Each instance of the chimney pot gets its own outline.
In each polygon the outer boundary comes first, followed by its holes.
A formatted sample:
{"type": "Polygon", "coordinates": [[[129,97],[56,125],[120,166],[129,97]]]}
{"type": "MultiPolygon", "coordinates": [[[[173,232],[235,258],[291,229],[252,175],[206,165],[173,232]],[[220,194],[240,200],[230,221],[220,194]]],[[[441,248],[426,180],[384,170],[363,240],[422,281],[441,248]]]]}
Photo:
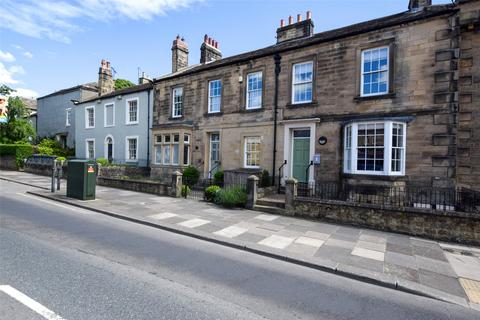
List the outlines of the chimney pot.
{"type": "Polygon", "coordinates": [[[293,22],[293,17],[291,16],[290,15],[288,19],[288,23],[290,26],[293,22]]]}
{"type": "Polygon", "coordinates": [[[285,22],[284,19],[281,19],[280,22],[280,27],[284,27],[285,26],[285,22]]]}
{"type": "Polygon", "coordinates": [[[312,15],[311,11],[307,11],[306,16],[306,20],[311,20],[312,15]]]}
{"type": "Polygon", "coordinates": [[[302,15],[301,14],[297,14],[297,22],[301,22],[302,20],[302,15]]]}
{"type": "Polygon", "coordinates": [[[219,49],[218,48],[218,41],[215,41],[215,48],[219,49]]]}
{"type": "Polygon", "coordinates": [[[211,37],[208,37],[208,40],[207,42],[210,46],[212,42],[212,41],[211,37]]]}
{"type": "Polygon", "coordinates": [[[206,33],[204,36],[204,42],[205,44],[208,40],[208,36],[206,33]]]}

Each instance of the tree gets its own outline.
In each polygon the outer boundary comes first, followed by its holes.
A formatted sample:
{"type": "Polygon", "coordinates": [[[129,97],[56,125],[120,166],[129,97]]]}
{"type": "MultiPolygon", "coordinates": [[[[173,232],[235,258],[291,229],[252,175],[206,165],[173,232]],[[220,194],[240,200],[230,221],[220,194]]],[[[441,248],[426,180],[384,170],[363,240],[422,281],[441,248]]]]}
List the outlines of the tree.
{"type": "Polygon", "coordinates": [[[124,79],[115,79],[114,83],[114,87],[116,91],[117,90],[134,86],[135,84],[128,80],[124,79]]]}
{"type": "Polygon", "coordinates": [[[5,96],[10,95],[10,93],[17,91],[11,88],[6,85],[2,84],[1,86],[0,84],[0,94],[7,95],[5,96]]]}
{"type": "MultiPolygon", "coordinates": [[[[0,142],[3,143],[26,143],[35,137],[35,130],[29,122],[28,118],[29,114],[27,109],[25,105],[22,100],[18,97],[9,97],[8,104],[7,123],[0,123],[0,142]]],[[[3,85],[1,88],[3,89],[3,85]]]]}

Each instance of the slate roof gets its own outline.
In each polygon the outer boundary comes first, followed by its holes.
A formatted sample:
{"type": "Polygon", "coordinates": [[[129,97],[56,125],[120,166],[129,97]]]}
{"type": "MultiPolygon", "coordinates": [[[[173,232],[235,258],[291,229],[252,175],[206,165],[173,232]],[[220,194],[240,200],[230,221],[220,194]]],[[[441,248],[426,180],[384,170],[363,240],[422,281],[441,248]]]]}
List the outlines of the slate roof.
{"type": "Polygon", "coordinates": [[[80,102],[82,104],[88,102],[95,101],[101,99],[109,98],[114,97],[119,95],[123,95],[138,92],[148,90],[152,88],[152,83],[145,83],[147,84],[142,84],[138,85],[113,91],[113,92],[99,96],[94,97],[84,100],[80,102]]]}
{"type": "Polygon", "coordinates": [[[276,54],[309,46],[320,43],[331,41],[394,26],[422,20],[442,15],[454,13],[458,10],[455,5],[450,4],[446,5],[434,5],[418,11],[407,11],[344,27],[315,34],[307,38],[295,39],[287,41],[260,49],[221,59],[210,63],[191,66],[178,72],[165,75],[154,79],[155,82],[163,80],[187,75],[236,63],[247,61],[253,59],[276,54]]]}
{"type": "Polygon", "coordinates": [[[47,95],[40,97],[37,98],[37,100],[53,96],[67,93],[81,89],[83,90],[87,90],[91,91],[98,92],[98,87],[96,82],[89,82],[91,83],[87,83],[59,90],[47,95]]]}

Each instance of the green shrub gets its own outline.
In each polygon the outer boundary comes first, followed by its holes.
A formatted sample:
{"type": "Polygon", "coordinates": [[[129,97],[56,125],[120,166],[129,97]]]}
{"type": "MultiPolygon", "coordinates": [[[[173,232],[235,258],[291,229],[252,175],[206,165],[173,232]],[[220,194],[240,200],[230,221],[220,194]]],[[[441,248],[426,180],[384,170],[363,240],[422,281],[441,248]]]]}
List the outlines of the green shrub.
{"type": "Polygon", "coordinates": [[[183,180],[185,185],[190,186],[190,187],[194,185],[198,182],[200,175],[200,171],[195,167],[191,165],[187,167],[186,167],[183,172],[183,180]]]}
{"type": "Polygon", "coordinates": [[[60,156],[56,158],[57,161],[61,161],[65,162],[67,159],[65,157],[61,156],[60,156]]]}
{"type": "Polygon", "coordinates": [[[28,144],[0,144],[0,156],[7,155],[14,156],[17,168],[22,168],[24,164],[24,159],[28,158],[30,156],[34,153],[34,149],[32,145],[28,144]]]}
{"type": "Polygon", "coordinates": [[[185,198],[187,197],[191,190],[190,190],[189,186],[185,185],[182,185],[181,192],[181,196],[185,198]]]}
{"type": "Polygon", "coordinates": [[[38,146],[37,149],[38,154],[42,155],[46,155],[50,156],[54,155],[54,152],[52,148],[51,147],[43,146],[38,146]]]}
{"type": "Polygon", "coordinates": [[[268,170],[263,170],[262,174],[261,175],[260,183],[260,187],[269,187],[271,184],[271,178],[268,170]]]}
{"type": "Polygon", "coordinates": [[[223,170],[219,170],[221,171],[217,171],[214,175],[214,182],[218,184],[223,184],[224,180],[224,174],[223,170]]]}
{"type": "Polygon", "coordinates": [[[204,191],[205,199],[210,202],[214,201],[217,194],[221,189],[220,187],[216,185],[214,185],[207,187],[204,191]]]}
{"type": "Polygon", "coordinates": [[[229,187],[221,190],[217,192],[215,199],[215,203],[216,203],[228,208],[237,207],[245,207],[247,200],[247,194],[245,188],[237,186],[229,187]]]}
{"type": "Polygon", "coordinates": [[[108,166],[109,163],[107,159],[105,158],[98,158],[97,157],[96,162],[102,166],[108,166]]]}

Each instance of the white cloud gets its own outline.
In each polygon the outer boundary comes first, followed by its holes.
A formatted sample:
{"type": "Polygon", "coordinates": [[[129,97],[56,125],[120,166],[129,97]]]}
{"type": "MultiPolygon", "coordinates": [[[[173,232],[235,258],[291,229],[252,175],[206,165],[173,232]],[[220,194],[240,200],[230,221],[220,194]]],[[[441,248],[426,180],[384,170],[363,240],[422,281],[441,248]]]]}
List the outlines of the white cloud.
{"type": "Polygon", "coordinates": [[[19,81],[14,79],[13,77],[13,73],[8,69],[6,68],[4,64],[0,62],[0,83],[3,84],[15,84],[19,82],[19,81]]]}
{"type": "Polygon", "coordinates": [[[39,96],[38,92],[35,91],[30,89],[24,88],[14,88],[15,92],[12,93],[13,96],[18,96],[33,99],[39,96]]]}
{"type": "Polygon", "coordinates": [[[32,52],[26,51],[22,53],[23,55],[24,56],[30,59],[31,59],[35,56],[31,53],[32,52]]]}
{"type": "Polygon", "coordinates": [[[12,66],[8,69],[11,74],[24,74],[26,73],[23,67],[19,65],[14,65],[12,66]]]}
{"type": "Polygon", "coordinates": [[[15,57],[9,52],[4,51],[0,50],[0,60],[6,62],[11,62],[15,61],[15,57]]]}
{"type": "Polygon", "coordinates": [[[70,42],[69,34],[76,31],[80,31],[81,27],[77,23],[81,20],[88,19],[102,21],[109,21],[124,18],[134,20],[149,20],[156,16],[166,14],[167,11],[176,10],[188,7],[196,3],[203,2],[204,0],[90,0],[76,0],[68,2],[63,1],[47,0],[40,1],[34,0],[27,0],[22,3],[17,0],[4,0],[2,6],[4,10],[3,20],[0,26],[25,35],[37,38],[47,38],[66,43],[70,42]]]}

